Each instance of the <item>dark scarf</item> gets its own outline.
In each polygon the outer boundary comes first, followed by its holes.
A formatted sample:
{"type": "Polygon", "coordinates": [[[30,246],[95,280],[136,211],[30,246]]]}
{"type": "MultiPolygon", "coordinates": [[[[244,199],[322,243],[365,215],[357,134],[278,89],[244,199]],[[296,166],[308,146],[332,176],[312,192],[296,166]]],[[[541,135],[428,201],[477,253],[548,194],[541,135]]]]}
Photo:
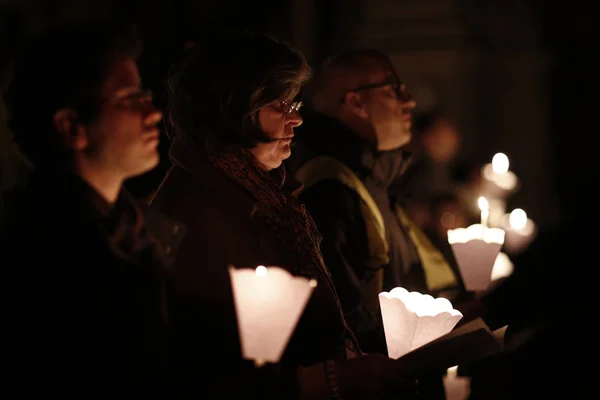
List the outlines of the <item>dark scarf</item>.
{"type": "Polygon", "coordinates": [[[175,163],[181,163],[180,158],[185,158],[184,154],[189,151],[193,151],[196,157],[206,157],[211,165],[218,171],[246,190],[256,200],[253,216],[267,227],[272,234],[275,242],[281,250],[283,259],[287,267],[293,274],[317,279],[320,284],[326,282],[334,297],[343,324],[347,333],[346,347],[356,353],[360,353],[360,347],[354,335],[345,322],[341,305],[329,272],[325,265],[320,249],[321,237],[314,222],[301,202],[294,195],[294,182],[297,190],[302,184],[294,180],[286,180],[286,171],[283,166],[269,172],[261,167],[248,149],[228,150],[221,153],[213,150],[192,148],[187,144],[176,139],[171,148],[171,156],[175,163]]]}
{"type": "Polygon", "coordinates": [[[312,278],[322,278],[329,282],[330,276],[325,266],[319,247],[322,238],[318,232],[315,224],[303,205],[292,193],[285,189],[286,179],[286,172],[283,166],[272,171],[266,171],[258,164],[249,150],[242,149],[218,154],[211,152],[208,156],[209,160],[213,166],[238,184],[245,188],[258,201],[254,216],[266,224],[280,247],[288,267],[294,274],[306,276],[312,278]]]}

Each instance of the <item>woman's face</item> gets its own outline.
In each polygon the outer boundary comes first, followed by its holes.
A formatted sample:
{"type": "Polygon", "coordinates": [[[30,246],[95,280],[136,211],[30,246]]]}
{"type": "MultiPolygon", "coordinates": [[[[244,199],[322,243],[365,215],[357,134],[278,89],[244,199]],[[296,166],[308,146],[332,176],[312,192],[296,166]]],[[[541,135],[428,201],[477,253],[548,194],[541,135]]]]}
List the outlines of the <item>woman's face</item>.
{"type": "Polygon", "coordinates": [[[291,154],[290,144],[294,135],[293,129],[302,124],[302,118],[298,111],[299,107],[297,103],[277,101],[260,109],[258,113],[258,119],[262,130],[266,136],[275,140],[267,143],[260,143],[250,150],[256,159],[265,169],[270,170],[277,168],[282,164],[283,160],[287,159],[291,154]]]}

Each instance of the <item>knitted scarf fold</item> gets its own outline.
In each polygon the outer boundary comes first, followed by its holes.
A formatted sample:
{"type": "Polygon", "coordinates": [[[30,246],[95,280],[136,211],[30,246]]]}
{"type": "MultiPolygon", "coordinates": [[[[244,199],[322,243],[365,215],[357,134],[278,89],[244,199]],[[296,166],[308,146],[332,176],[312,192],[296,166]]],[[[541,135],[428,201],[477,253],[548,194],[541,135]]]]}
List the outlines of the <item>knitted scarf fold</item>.
{"type": "Polygon", "coordinates": [[[306,210],[304,205],[290,192],[285,188],[286,180],[286,174],[284,166],[268,172],[258,164],[249,150],[242,149],[221,154],[208,154],[209,160],[213,166],[243,187],[258,201],[254,216],[265,224],[273,234],[275,240],[282,250],[286,266],[292,273],[312,278],[323,278],[328,281],[331,279],[328,271],[325,266],[319,247],[322,239],[314,222],[306,210]]]}

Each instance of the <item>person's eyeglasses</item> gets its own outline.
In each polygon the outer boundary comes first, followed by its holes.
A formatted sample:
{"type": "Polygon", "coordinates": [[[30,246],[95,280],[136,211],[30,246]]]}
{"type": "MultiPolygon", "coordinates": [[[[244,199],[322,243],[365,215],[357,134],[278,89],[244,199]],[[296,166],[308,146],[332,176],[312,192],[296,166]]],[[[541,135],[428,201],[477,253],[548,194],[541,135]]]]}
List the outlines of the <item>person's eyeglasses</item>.
{"type": "Polygon", "coordinates": [[[284,114],[290,114],[295,111],[298,112],[301,107],[303,106],[303,102],[301,101],[294,102],[292,103],[288,103],[284,101],[280,101],[281,109],[284,114]]]}
{"type": "Polygon", "coordinates": [[[152,102],[153,94],[151,90],[140,90],[131,93],[117,100],[116,103],[117,105],[128,108],[137,108],[152,102]]]}
{"type": "Polygon", "coordinates": [[[340,103],[343,104],[345,103],[346,94],[353,92],[359,92],[382,87],[389,86],[394,86],[394,91],[398,99],[408,100],[410,97],[406,88],[406,85],[399,81],[395,79],[387,79],[386,81],[378,83],[359,86],[349,91],[340,99],[340,103]]]}
{"type": "Polygon", "coordinates": [[[129,93],[121,97],[119,95],[109,98],[102,98],[101,101],[103,103],[111,103],[119,107],[125,108],[129,108],[133,109],[142,107],[152,102],[153,98],[153,94],[151,90],[140,89],[129,93]]]}

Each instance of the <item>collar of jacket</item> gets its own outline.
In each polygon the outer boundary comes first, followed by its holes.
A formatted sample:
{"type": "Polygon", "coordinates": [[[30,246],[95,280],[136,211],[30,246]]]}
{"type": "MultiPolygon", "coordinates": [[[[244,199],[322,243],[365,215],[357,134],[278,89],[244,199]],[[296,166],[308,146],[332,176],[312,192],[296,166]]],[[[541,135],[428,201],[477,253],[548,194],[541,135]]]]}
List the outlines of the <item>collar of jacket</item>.
{"type": "Polygon", "coordinates": [[[347,125],[336,119],[320,113],[309,114],[303,125],[299,127],[300,137],[304,142],[309,151],[305,161],[316,156],[324,155],[333,157],[345,164],[356,173],[359,178],[364,179],[370,176],[383,186],[387,187],[402,176],[413,162],[412,153],[402,149],[387,151],[378,151],[355,134],[347,125]]]}
{"type": "MultiPolygon", "coordinates": [[[[105,218],[107,213],[112,212],[112,207],[118,207],[117,212],[121,212],[121,207],[135,207],[140,208],[144,216],[144,223],[152,236],[164,260],[165,267],[169,268],[174,251],[178,246],[184,232],[183,225],[151,210],[132,196],[127,190],[123,187],[115,205],[108,205],[94,189],[82,179],[68,171],[58,168],[35,169],[30,178],[30,187],[34,196],[40,199],[43,195],[45,204],[59,220],[66,214],[74,218],[77,223],[82,224],[91,231],[97,232],[98,237],[104,237],[105,233],[101,226],[101,220],[105,218]],[[52,196],[44,196],[50,192],[52,196]]],[[[118,248],[107,241],[108,246],[115,255],[123,259],[127,259],[118,248]]]]}

